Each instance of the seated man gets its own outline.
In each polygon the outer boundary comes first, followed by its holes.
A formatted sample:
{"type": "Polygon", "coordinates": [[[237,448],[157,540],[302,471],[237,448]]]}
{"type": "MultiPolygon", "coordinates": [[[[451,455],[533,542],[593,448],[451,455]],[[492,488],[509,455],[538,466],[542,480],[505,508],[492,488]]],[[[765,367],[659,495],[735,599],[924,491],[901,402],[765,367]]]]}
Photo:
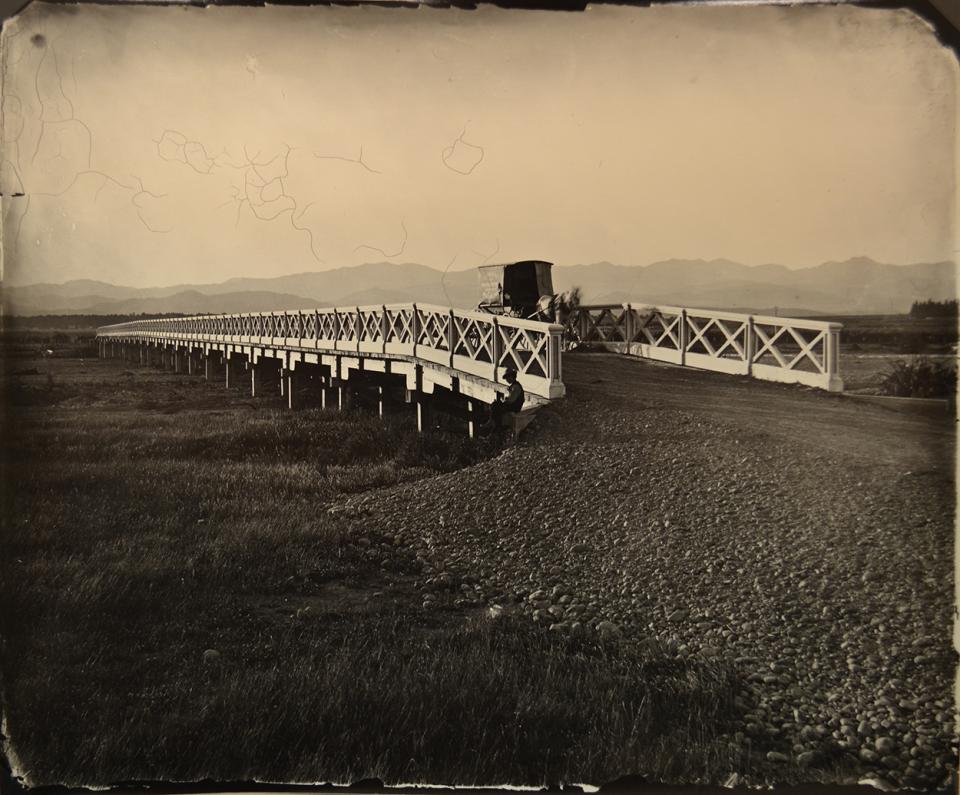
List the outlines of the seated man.
{"type": "Polygon", "coordinates": [[[517,371],[511,367],[504,372],[504,379],[510,385],[506,397],[498,396],[491,406],[491,414],[490,421],[483,428],[488,431],[504,426],[505,420],[509,415],[518,413],[522,410],[525,398],[524,390],[518,379],[517,371]]]}

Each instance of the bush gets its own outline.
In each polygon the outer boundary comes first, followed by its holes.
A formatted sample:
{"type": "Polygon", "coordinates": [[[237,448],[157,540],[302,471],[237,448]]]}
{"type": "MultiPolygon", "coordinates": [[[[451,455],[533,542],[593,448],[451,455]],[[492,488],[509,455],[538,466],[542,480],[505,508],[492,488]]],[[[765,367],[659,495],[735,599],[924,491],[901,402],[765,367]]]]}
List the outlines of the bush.
{"type": "Polygon", "coordinates": [[[950,398],[955,394],[957,379],[956,368],[945,362],[922,357],[917,357],[910,361],[898,360],[890,363],[890,371],[882,377],[880,387],[882,394],[899,397],[950,398]]]}

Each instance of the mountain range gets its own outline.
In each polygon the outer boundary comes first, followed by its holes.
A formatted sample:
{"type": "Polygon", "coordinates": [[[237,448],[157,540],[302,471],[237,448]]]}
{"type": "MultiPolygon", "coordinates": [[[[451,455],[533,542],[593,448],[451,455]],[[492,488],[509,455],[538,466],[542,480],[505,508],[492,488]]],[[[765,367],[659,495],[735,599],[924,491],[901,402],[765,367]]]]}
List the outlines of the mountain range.
{"type": "MultiPolygon", "coordinates": [[[[792,314],[892,314],[906,312],[915,300],[957,298],[955,263],[945,262],[896,265],[880,263],[863,256],[840,262],[827,262],[811,268],[792,269],[776,264],[750,266],[724,259],[706,260],[671,259],[642,266],[622,266],[607,262],[553,267],[554,289],[559,292],[578,286],[584,303],[640,303],[792,314]]],[[[143,314],[263,311],[345,305],[420,302],[471,308],[479,301],[476,270],[443,272],[419,264],[374,263],[319,272],[307,272],[275,277],[239,277],[216,283],[137,288],[84,279],[58,284],[38,284],[4,287],[1,304],[5,315],[84,314],[143,314]]]]}

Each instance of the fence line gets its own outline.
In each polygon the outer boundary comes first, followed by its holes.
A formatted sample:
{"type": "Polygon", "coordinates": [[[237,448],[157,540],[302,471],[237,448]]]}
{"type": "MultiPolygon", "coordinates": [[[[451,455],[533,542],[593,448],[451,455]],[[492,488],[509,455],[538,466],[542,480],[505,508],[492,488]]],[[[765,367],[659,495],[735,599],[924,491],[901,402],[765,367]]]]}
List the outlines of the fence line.
{"type": "Polygon", "coordinates": [[[173,344],[229,344],[288,350],[408,358],[449,368],[496,383],[502,383],[504,368],[514,367],[527,393],[550,399],[564,396],[560,353],[563,326],[430,305],[406,304],[212,315],[138,320],[98,328],[98,338],[133,341],[155,341],[173,344]]]}
{"type": "Polygon", "coordinates": [[[803,384],[835,392],[844,390],[839,371],[839,339],[841,324],[811,320],[764,316],[670,306],[634,306],[629,304],[581,305],[573,310],[565,324],[566,339],[574,344],[597,345],[630,355],[686,366],[780,382],[803,384]]]}

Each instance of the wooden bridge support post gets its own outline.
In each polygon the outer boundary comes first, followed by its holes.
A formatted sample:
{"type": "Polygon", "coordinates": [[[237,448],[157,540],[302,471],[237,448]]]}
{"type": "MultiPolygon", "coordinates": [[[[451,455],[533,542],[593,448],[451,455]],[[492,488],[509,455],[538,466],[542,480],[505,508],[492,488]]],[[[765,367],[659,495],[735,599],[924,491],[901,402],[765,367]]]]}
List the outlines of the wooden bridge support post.
{"type": "Polygon", "coordinates": [[[381,420],[384,417],[385,399],[385,389],[382,384],[378,384],[375,388],[377,396],[378,415],[381,420]]]}
{"type": "Polygon", "coordinates": [[[477,424],[477,414],[476,401],[472,398],[468,397],[466,406],[467,412],[467,426],[468,436],[471,440],[476,438],[477,424]]]}
{"type": "Polygon", "coordinates": [[[208,351],[203,359],[204,365],[204,380],[209,381],[210,379],[210,359],[211,353],[208,351]]]}
{"type": "Polygon", "coordinates": [[[192,350],[188,350],[186,353],[187,365],[187,371],[188,375],[194,375],[194,355],[192,350]]]}
{"type": "Polygon", "coordinates": [[[223,353],[224,369],[225,372],[224,377],[225,388],[229,389],[231,386],[231,374],[233,367],[233,362],[226,351],[223,353]]]}
{"type": "Polygon", "coordinates": [[[174,348],[173,355],[173,360],[174,372],[178,374],[181,372],[181,356],[179,348],[174,348]]]}
{"type": "Polygon", "coordinates": [[[287,405],[289,410],[293,410],[295,407],[294,394],[294,387],[297,379],[297,375],[294,370],[281,371],[281,383],[285,382],[285,386],[287,399],[287,405]]]}
{"type": "Polygon", "coordinates": [[[418,432],[423,433],[424,429],[430,426],[432,407],[429,395],[418,391],[416,395],[417,428],[418,432]]]}
{"type": "Polygon", "coordinates": [[[428,396],[423,389],[423,369],[421,365],[416,366],[415,380],[416,390],[415,388],[414,398],[416,402],[416,409],[417,429],[419,433],[423,432],[425,428],[429,426],[430,422],[431,404],[428,396]]]}
{"type": "Polygon", "coordinates": [[[250,369],[250,381],[251,397],[256,397],[257,389],[257,372],[258,368],[257,364],[251,362],[250,369]]]}
{"type": "Polygon", "coordinates": [[[353,404],[353,391],[346,381],[337,380],[336,384],[338,400],[338,410],[343,411],[347,411],[351,409],[353,404]]]}

